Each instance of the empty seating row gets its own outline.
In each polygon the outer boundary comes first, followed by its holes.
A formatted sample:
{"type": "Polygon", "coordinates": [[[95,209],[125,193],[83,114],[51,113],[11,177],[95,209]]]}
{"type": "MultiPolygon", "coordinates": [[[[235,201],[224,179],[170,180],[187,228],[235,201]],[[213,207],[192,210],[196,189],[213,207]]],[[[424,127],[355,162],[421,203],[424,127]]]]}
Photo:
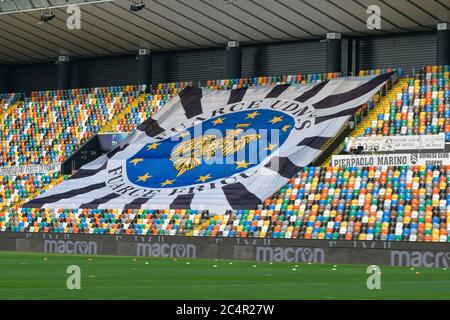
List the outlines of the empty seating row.
{"type": "Polygon", "coordinates": [[[373,117],[367,120],[365,126],[362,136],[415,135],[419,135],[445,133],[447,141],[450,141],[450,66],[437,67],[437,66],[424,68],[412,77],[407,79],[405,87],[388,101],[384,102],[373,116],[373,117]]]}

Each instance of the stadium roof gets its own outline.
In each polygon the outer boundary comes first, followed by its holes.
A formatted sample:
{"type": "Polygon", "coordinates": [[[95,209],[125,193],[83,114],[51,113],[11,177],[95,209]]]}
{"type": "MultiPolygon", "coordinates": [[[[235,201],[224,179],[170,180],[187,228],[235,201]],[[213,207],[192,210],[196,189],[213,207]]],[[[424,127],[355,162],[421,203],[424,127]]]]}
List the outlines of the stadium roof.
{"type": "Polygon", "coordinates": [[[340,32],[345,36],[359,36],[435,30],[437,22],[450,22],[450,6],[446,0],[397,0],[393,1],[381,0],[144,0],[146,6],[143,10],[131,13],[129,0],[113,0],[102,3],[86,4],[81,7],[81,30],[69,30],[66,26],[67,13],[65,7],[57,7],[90,0],[1,0],[0,5],[0,63],[16,63],[48,61],[54,61],[58,55],[68,55],[77,58],[136,53],[138,48],[144,47],[156,51],[213,47],[223,47],[228,40],[237,40],[247,44],[254,43],[320,39],[329,31],[340,32]],[[374,4],[381,8],[382,22],[382,30],[370,30],[366,27],[367,7],[374,4]],[[40,23],[41,8],[52,7],[56,17],[48,23],[40,23]]]}

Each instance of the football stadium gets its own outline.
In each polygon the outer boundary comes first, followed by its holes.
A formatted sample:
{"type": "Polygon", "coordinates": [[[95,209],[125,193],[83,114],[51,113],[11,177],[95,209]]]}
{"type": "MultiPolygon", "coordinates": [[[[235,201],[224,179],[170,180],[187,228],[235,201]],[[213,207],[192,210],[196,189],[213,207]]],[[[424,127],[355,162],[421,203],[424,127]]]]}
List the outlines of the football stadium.
{"type": "MultiPolygon", "coordinates": [[[[0,9],[0,298],[12,300],[58,299],[155,300],[239,300],[450,299],[450,39],[450,2],[446,0],[1,0],[0,9]]],[[[249,314],[271,314],[270,305],[226,305],[216,310],[179,304],[176,315],[249,314]]]]}

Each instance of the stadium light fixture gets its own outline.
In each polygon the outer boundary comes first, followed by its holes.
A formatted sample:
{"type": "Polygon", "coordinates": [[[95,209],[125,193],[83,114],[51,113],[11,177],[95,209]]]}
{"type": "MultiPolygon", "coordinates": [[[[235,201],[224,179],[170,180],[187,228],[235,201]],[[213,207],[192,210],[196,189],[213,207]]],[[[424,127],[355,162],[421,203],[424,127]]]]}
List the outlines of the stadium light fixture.
{"type": "MultiPolygon", "coordinates": [[[[30,4],[27,8],[18,8],[14,0],[11,0],[11,3],[14,4],[14,9],[7,11],[0,11],[0,15],[14,14],[26,12],[43,11],[41,10],[49,9],[66,8],[73,5],[82,6],[86,5],[99,4],[111,2],[116,1],[114,0],[62,0],[59,2],[66,2],[57,5],[53,5],[43,0],[41,2],[43,6],[32,7],[34,6],[30,4]]],[[[5,2],[7,0],[0,0],[1,2],[5,2]]],[[[23,0],[23,2],[31,0],[23,0]]]]}
{"type": "Polygon", "coordinates": [[[40,19],[41,23],[46,23],[50,22],[54,17],[55,19],[55,13],[54,13],[52,8],[46,8],[48,9],[43,9],[41,13],[40,19]]]}
{"type": "Polygon", "coordinates": [[[144,4],[143,0],[130,0],[130,10],[134,12],[135,12],[142,10],[145,6],[145,2],[144,4]]]}

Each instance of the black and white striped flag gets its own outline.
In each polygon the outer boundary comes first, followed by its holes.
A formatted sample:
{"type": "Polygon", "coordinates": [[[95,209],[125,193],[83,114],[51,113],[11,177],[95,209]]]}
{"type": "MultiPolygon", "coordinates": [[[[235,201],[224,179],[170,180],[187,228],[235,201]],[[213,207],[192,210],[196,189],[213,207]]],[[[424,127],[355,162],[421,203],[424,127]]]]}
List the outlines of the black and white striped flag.
{"type": "Polygon", "coordinates": [[[214,213],[221,213],[229,209],[243,209],[254,208],[284,185],[303,167],[311,163],[322,151],[323,146],[340,131],[353,113],[379,90],[392,75],[388,73],[375,76],[339,78],[317,84],[260,86],[222,91],[187,87],[171,100],[159,111],[140,125],[138,130],[115,149],[83,167],[69,179],[29,202],[24,206],[51,208],[98,208],[125,209],[129,208],[166,209],[207,209],[214,213]]]}

